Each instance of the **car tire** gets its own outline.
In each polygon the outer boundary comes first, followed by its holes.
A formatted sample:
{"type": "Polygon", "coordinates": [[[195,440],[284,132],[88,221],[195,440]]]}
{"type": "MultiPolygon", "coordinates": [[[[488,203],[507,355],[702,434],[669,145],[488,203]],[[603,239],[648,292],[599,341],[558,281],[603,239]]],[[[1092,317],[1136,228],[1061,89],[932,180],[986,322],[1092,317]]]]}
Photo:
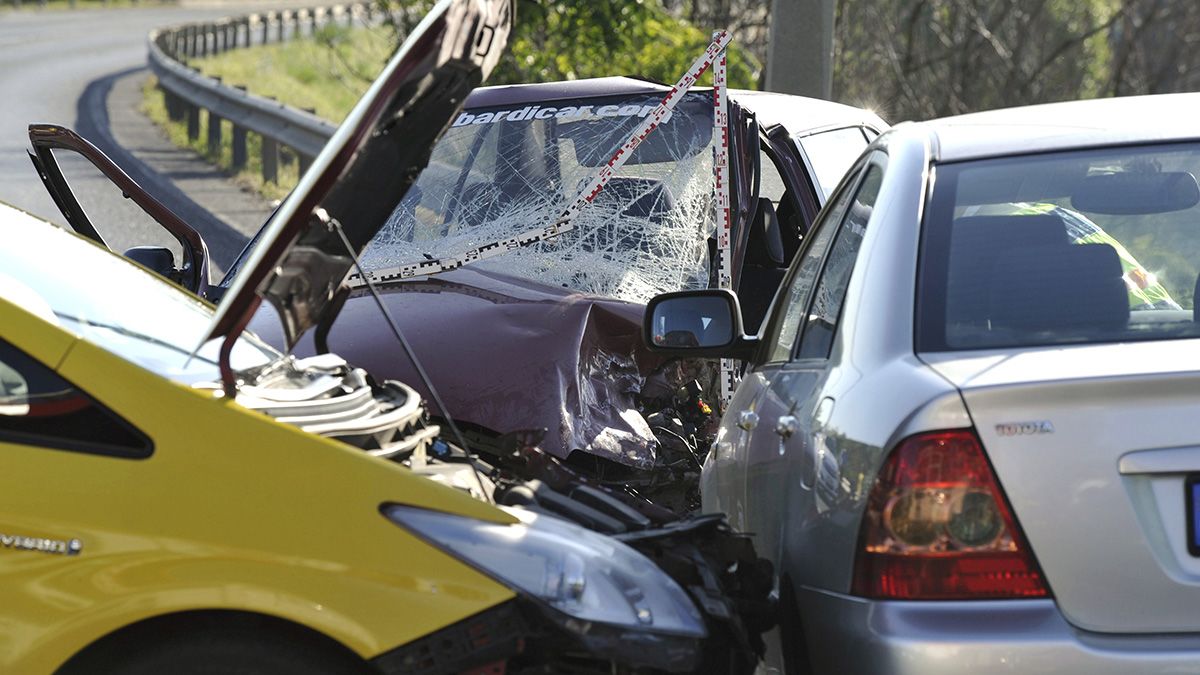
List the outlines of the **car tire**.
{"type": "Polygon", "coordinates": [[[344,648],[321,635],[298,628],[281,630],[273,621],[265,623],[239,620],[220,626],[173,626],[171,631],[140,631],[103,640],[82,652],[62,667],[55,675],[284,675],[364,675],[370,672],[365,662],[344,648]]]}

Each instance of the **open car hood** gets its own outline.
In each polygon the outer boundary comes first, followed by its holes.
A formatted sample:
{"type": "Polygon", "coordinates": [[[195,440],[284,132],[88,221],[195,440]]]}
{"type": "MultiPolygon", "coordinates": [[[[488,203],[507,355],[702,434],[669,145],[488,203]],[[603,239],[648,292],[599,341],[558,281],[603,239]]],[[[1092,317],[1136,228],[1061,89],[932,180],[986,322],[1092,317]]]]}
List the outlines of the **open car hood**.
{"type": "Polygon", "coordinates": [[[462,106],[467,95],[493,69],[508,39],[513,13],[512,0],[441,0],[411,33],[268,223],[219,305],[205,339],[237,337],[265,297],[279,313],[288,348],[327,311],[336,310],[335,299],[353,265],[342,235],[358,255],[386,222],[392,208],[428,162],[432,146],[462,106]]]}

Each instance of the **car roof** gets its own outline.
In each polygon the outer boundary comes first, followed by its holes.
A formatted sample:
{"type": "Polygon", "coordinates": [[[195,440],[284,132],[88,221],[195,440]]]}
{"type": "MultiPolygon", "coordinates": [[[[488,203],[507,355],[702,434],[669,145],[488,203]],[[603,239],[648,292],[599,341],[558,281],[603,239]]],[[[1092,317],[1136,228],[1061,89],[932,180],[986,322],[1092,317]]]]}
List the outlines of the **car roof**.
{"type": "Polygon", "coordinates": [[[760,124],[766,128],[780,123],[793,134],[829,128],[866,125],[880,132],[888,128],[887,124],[872,111],[826,100],[778,93],[743,90],[730,90],[730,96],[745,108],[755,113],[760,124]]]}
{"type": "Polygon", "coordinates": [[[1200,104],[1200,94],[1187,93],[1085,100],[1018,107],[955,116],[906,125],[901,128],[928,134],[934,142],[934,160],[946,162],[989,157],[1112,145],[1180,141],[1200,138],[1200,126],[1193,121],[1194,112],[1200,104]]]}
{"type": "MultiPolygon", "coordinates": [[[[753,112],[765,128],[779,123],[793,134],[834,127],[866,125],[880,131],[888,127],[874,112],[824,100],[784,94],[743,90],[730,90],[730,97],[743,107],[753,112]]],[[[485,108],[529,105],[557,99],[582,98],[629,94],[655,94],[664,95],[672,89],[668,86],[632,77],[616,76],[553,82],[494,86],[476,88],[467,98],[465,106],[469,108],[485,108]]]]}

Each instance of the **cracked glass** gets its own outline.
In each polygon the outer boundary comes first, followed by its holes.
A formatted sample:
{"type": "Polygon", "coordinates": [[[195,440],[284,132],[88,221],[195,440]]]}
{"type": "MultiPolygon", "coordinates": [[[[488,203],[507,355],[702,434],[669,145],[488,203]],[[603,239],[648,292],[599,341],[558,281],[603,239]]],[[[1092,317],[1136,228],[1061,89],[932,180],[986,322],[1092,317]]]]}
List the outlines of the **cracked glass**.
{"type": "MultiPolygon", "coordinates": [[[[446,258],[553,223],[662,99],[659,94],[548,101],[505,108],[469,109],[460,115],[433,149],[430,163],[363,254],[365,269],[378,270],[425,260],[446,258]]],[[[706,91],[684,94],[671,116],[645,139],[607,184],[575,217],[572,230],[473,264],[473,268],[528,279],[578,292],[642,303],[662,292],[708,287],[710,278],[709,239],[714,236],[712,149],[712,98],[706,91]]]]}

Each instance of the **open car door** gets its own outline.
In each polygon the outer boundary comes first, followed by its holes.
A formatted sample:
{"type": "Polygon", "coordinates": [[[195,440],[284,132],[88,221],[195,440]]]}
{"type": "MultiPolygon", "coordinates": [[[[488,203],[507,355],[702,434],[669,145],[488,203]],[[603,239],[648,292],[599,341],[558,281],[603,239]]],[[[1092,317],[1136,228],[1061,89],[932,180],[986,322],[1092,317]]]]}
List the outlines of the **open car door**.
{"type": "Polygon", "coordinates": [[[125,251],[126,256],[175,282],[202,297],[206,297],[209,285],[207,248],[200,234],[143,189],[105,154],[88,141],[71,130],[60,126],[44,124],[32,124],[28,131],[33,150],[30,157],[40,177],[69,226],[78,233],[106,247],[111,248],[94,224],[69,185],[59,161],[61,153],[74,153],[70,161],[86,161],[119,189],[123,197],[132,201],[180,245],[181,263],[176,266],[174,253],[168,248],[157,246],[138,246],[125,251]]]}

